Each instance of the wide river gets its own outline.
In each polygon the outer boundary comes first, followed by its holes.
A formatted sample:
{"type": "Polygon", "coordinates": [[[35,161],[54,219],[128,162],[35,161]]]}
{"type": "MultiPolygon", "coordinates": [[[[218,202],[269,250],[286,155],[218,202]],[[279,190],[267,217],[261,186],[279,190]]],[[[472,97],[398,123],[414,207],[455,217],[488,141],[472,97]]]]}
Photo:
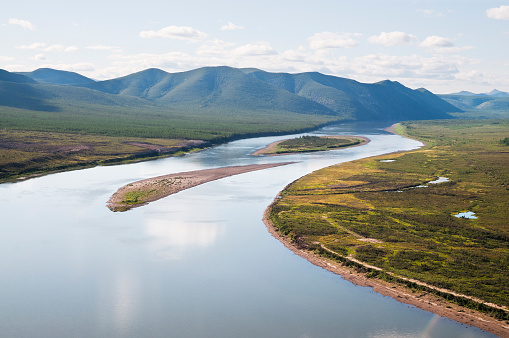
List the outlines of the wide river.
{"type": "Polygon", "coordinates": [[[395,151],[416,149],[421,143],[384,132],[379,124],[346,124],[323,128],[312,134],[327,135],[350,134],[366,136],[372,140],[368,145],[327,152],[273,157],[252,157],[252,152],[272,142],[289,136],[256,138],[237,141],[185,156],[133,164],[94,168],[50,175],[17,183],[0,185],[0,337],[494,337],[488,333],[421,310],[373,292],[371,288],[356,286],[292,253],[269,234],[262,220],[262,214],[280,190],[290,182],[314,170],[337,163],[395,151]],[[226,166],[299,160],[296,164],[243,174],[207,183],[124,213],[110,212],[105,202],[120,187],[130,182],[163,174],[226,166]]]}

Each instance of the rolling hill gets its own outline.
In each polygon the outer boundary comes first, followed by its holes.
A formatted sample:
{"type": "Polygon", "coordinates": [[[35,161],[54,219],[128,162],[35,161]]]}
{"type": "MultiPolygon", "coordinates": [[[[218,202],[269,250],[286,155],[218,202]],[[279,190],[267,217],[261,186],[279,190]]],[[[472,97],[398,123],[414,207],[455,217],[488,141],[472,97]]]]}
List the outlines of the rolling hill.
{"type": "Polygon", "coordinates": [[[50,69],[51,68],[41,68],[31,72],[19,72],[15,74],[23,75],[36,81],[42,83],[54,84],[59,85],[78,85],[87,83],[96,82],[91,79],[74,72],[50,69]]]}
{"type": "Polygon", "coordinates": [[[256,69],[239,69],[228,67],[206,67],[184,72],[168,73],[159,69],[149,69],[122,77],[104,81],[95,81],[76,73],[47,69],[39,69],[33,72],[15,73],[0,70],[0,128],[61,131],[129,136],[194,138],[213,140],[245,135],[291,132],[311,128],[334,121],[388,121],[450,118],[449,112],[460,112],[461,110],[424,89],[413,90],[393,81],[365,84],[352,80],[316,73],[291,74],[266,72],[256,69]]]}

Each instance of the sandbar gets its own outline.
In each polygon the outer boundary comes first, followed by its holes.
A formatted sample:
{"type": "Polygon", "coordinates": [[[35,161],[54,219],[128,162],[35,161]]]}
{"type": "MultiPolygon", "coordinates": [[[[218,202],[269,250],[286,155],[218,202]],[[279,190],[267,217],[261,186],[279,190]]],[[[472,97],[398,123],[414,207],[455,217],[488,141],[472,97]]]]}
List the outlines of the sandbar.
{"type": "Polygon", "coordinates": [[[126,211],[132,208],[141,206],[178,192],[204,183],[239,174],[276,167],[295,163],[297,162],[283,162],[281,163],[258,164],[241,166],[233,166],[169,174],[142,180],[130,183],[118,189],[110,198],[107,203],[107,207],[113,211],[126,211]]]}
{"type": "MultiPolygon", "coordinates": [[[[265,155],[268,156],[277,156],[293,154],[297,152],[274,153],[275,149],[278,144],[289,139],[285,139],[283,140],[277,141],[270,144],[265,147],[254,152],[250,155],[257,156],[265,155]]],[[[351,138],[363,140],[359,144],[349,145],[342,147],[338,147],[329,150],[335,150],[364,145],[370,142],[370,139],[363,136],[339,135],[337,136],[322,136],[320,137],[333,138],[351,138]]],[[[328,150],[323,150],[326,151],[328,150]]]]}

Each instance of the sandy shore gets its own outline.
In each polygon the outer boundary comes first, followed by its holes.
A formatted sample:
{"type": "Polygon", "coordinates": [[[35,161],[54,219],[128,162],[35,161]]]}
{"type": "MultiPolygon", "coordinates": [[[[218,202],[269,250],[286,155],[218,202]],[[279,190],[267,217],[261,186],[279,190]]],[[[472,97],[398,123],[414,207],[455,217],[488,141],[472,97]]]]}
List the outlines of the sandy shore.
{"type": "Polygon", "coordinates": [[[114,211],[126,211],[132,208],[141,206],[178,192],[204,183],[234,175],[291,164],[296,162],[286,162],[282,163],[258,164],[253,165],[225,167],[219,168],[202,170],[170,174],[142,180],[128,184],[118,189],[111,197],[108,201],[107,207],[114,211]],[[141,196],[136,203],[126,203],[124,202],[130,193],[135,193],[141,196]]]}
{"type": "MultiPolygon", "coordinates": [[[[268,145],[264,148],[258,150],[251,154],[251,155],[256,156],[266,155],[267,156],[278,156],[282,155],[295,154],[291,152],[283,153],[273,153],[275,150],[277,145],[282,142],[286,141],[287,139],[284,140],[282,140],[274,142],[268,145]]],[[[364,145],[370,142],[370,139],[367,138],[362,136],[341,135],[339,136],[325,136],[323,137],[336,138],[352,138],[361,139],[362,141],[361,143],[353,145],[342,147],[331,149],[331,150],[348,148],[350,147],[354,147],[364,145]]]]}

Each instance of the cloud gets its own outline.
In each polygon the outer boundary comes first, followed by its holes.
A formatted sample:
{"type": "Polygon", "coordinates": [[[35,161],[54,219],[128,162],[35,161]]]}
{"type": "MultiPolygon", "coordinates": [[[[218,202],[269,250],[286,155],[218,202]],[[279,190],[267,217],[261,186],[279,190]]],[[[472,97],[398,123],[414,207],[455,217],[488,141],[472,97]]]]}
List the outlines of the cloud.
{"type": "Polygon", "coordinates": [[[375,44],[380,44],[386,46],[394,46],[407,45],[417,40],[416,36],[402,32],[396,31],[394,32],[383,32],[377,36],[371,36],[368,41],[375,44]]]}
{"type": "Polygon", "coordinates": [[[312,49],[326,49],[347,48],[351,48],[357,46],[358,42],[354,39],[350,38],[351,34],[341,34],[329,32],[323,32],[319,33],[315,33],[312,37],[308,38],[309,44],[312,49]]]}
{"type": "Polygon", "coordinates": [[[460,47],[456,46],[452,41],[444,37],[436,36],[428,36],[420,45],[421,47],[426,48],[435,53],[457,53],[463,50],[473,49],[474,47],[470,46],[466,46],[460,47]]]}
{"type": "Polygon", "coordinates": [[[70,46],[68,47],[63,51],[68,52],[73,52],[79,50],[79,48],[75,46],[70,46]]]}
{"type": "Polygon", "coordinates": [[[425,9],[421,10],[418,10],[418,11],[427,16],[436,17],[443,17],[444,15],[443,13],[435,10],[425,9]]]}
{"type": "Polygon", "coordinates": [[[205,33],[191,27],[181,26],[168,26],[156,31],[144,31],[140,32],[139,36],[146,39],[157,38],[165,38],[183,40],[190,42],[195,42],[203,39],[209,36],[205,33]]]}
{"type": "Polygon", "coordinates": [[[222,40],[218,39],[214,39],[198,47],[196,53],[199,55],[222,55],[228,52],[226,48],[230,47],[234,47],[235,45],[234,43],[226,42],[222,40]]]}
{"type": "Polygon", "coordinates": [[[29,21],[16,18],[13,18],[9,19],[9,24],[13,25],[17,25],[21,27],[26,30],[28,30],[35,31],[36,29],[35,25],[34,25],[29,21]]]}
{"type": "Polygon", "coordinates": [[[219,29],[224,30],[239,30],[243,29],[243,27],[232,23],[233,22],[230,22],[226,25],[224,25],[219,29]]]}
{"type": "Polygon", "coordinates": [[[39,43],[33,43],[29,45],[26,45],[16,46],[17,49],[30,50],[39,50],[49,52],[70,52],[78,50],[78,47],[74,46],[65,47],[64,45],[58,44],[47,45],[46,43],[42,43],[38,42],[39,43]]]}
{"type": "Polygon", "coordinates": [[[489,18],[501,20],[509,20],[509,6],[505,5],[503,5],[497,8],[491,8],[486,11],[486,13],[489,18]]]}
{"type": "Polygon", "coordinates": [[[454,43],[448,39],[443,37],[435,36],[428,36],[420,45],[421,47],[434,48],[436,47],[441,48],[446,48],[453,47],[454,43]]]}
{"type": "Polygon", "coordinates": [[[43,54],[37,54],[34,56],[34,60],[40,61],[42,60],[46,60],[46,56],[43,54]]]}
{"type": "Polygon", "coordinates": [[[16,58],[13,57],[5,56],[0,56],[0,61],[12,61],[16,58]]]}
{"type": "Polygon", "coordinates": [[[98,51],[108,51],[114,53],[119,53],[123,50],[121,48],[116,46],[102,45],[93,45],[91,46],[87,46],[86,49],[98,51]]]}
{"type": "Polygon", "coordinates": [[[238,56],[244,56],[267,55],[272,55],[277,54],[273,48],[272,48],[268,42],[258,42],[260,43],[251,44],[247,44],[234,49],[232,53],[238,56]]]}

